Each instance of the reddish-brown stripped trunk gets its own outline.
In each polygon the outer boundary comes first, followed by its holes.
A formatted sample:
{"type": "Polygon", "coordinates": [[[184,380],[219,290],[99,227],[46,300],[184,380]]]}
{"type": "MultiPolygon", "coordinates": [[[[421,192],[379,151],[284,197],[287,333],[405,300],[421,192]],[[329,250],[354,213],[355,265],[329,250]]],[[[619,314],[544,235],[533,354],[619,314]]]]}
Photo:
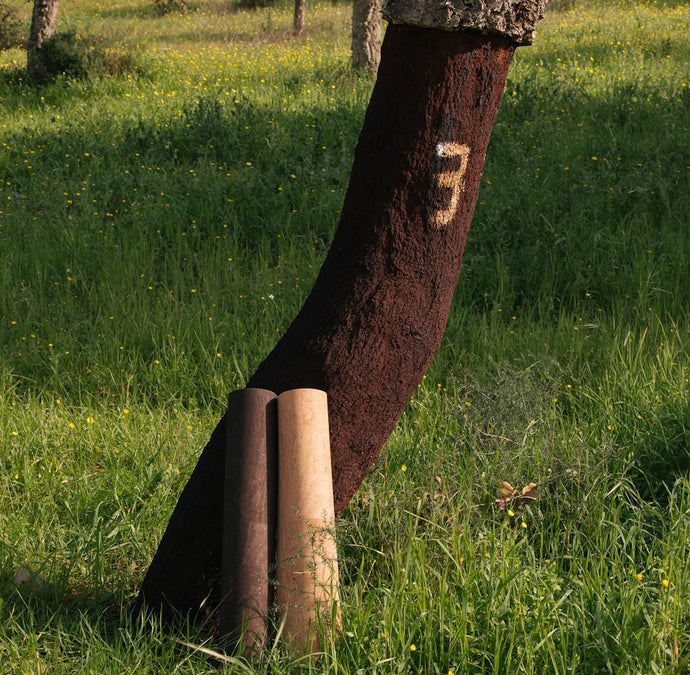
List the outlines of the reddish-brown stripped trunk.
{"type": "MultiPolygon", "coordinates": [[[[516,45],[504,37],[467,30],[453,32],[391,24],[386,31],[378,75],[355,154],[354,164],[338,230],[310,296],[289,329],[247,384],[277,392],[304,387],[324,389],[328,394],[335,505],[340,513],[368,472],[431,361],[443,335],[478,192],[486,148],[505,85],[506,74],[516,45]]],[[[219,601],[225,436],[225,416],[217,426],[181,496],[143,584],[137,605],[161,611],[165,619],[212,610],[219,601]]]]}

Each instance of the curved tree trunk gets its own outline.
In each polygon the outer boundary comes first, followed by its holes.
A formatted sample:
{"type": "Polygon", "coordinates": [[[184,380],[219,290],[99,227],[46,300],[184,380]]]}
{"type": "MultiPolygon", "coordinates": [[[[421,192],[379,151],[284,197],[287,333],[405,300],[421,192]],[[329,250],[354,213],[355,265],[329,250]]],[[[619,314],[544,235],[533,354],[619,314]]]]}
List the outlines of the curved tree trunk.
{"type": "Polygon", "coordinates": [[[41,45],[54,34],[57,20],[58,0],[34,0],[32,19],[27,47],[27,71],[32,80],[40,82],[45,80],[47,75],[47,69],[41,54],[41,45]]]}
{"type": "Polygon", "coordinates": [[[352,39],[351,43],[352,53],[352,63],[353,67],[376,71],[380,61],[381,35],[382,29],[381,6],[381,0],[353,0],[352,19],[352,39]]]}
{"type": "MultiPolygon", "coordinates": [[[[328,393],[335,506],[340,513],[367,473],[427,369],[443,335],[477,195],[488,140],[500,102],[515,44],[504,37],[472,31],[451,32],[391,24],[386,32],[378,76],[355,153],[354,164],[338,230],[312,292],[289,329],[247,384],[277,392],[303,387],[324,389],[328,393]]],[[[163,613],[165,619],[217,606],[222,530],[225,416],[216,428],[182,494],[142,586],[136,609],[144,604],[163,613]]]]}

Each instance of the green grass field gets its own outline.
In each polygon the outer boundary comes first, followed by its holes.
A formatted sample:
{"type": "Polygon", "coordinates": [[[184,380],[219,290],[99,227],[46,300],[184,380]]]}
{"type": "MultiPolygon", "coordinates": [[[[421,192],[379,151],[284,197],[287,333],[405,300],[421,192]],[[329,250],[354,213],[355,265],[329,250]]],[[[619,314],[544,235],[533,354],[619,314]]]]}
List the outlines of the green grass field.
{"type": "MultiPolygon", "coordinates": [[[[683,2],[563,0],[551,8],[532,47],[518,49],[491,144],[448,332],[431,367],[372,472],[339,522],[343,633],[318,660],[293,660],[280,644],[252,664],[257,673],[583,673],[690,673],[690,5],[683,2]],[[519,487],[537,482],[538,502],[501,509],[494,485],[501,479],[519,487]]],[[[173,635],[126,616],[180,491],[225,406],[227,393],[242,385],[291,321],[310,289],[337,223],[355,145],[373,80],[349,69],[349,7],[342,4],[309,5],[304,37],[290,40],[291,7],[231,12],[221,0],[200,0],[188,12],[156,16],[149,0],[75,1],[61,4],[60,28],[95,38],[136,65],[108,78],[62,79],[39,88],[27,82],[19,49],[0,54],[0,673],[212,673],[219,665],[205,653],[174,640],[215,648],[198,626],[173,635]],[[20,595],[10,583],[19,569],[30,568],[50,585],[20,595]]],[[[31,4],[15,2],[26,21],[31,4]]],[[[255,671],[226,663],[227,672],[255,671]]]]}

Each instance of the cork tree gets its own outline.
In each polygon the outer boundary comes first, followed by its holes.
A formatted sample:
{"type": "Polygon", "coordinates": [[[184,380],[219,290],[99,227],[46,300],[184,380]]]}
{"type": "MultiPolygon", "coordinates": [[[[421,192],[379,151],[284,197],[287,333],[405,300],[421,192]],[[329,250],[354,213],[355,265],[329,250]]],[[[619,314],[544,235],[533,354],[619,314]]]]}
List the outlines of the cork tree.
{"type": "Polygon", "coordinates": [[[27,70],[30,77],[35,81],[43,81],[47,75],[47,67],[41,51],[42,44],[53,35],[56,27],[58,10],[58,0],[34,0],[31,25],[27,46],[27,70]]]}
{"type": "MultiPolygon", "coordinates": [[[[314,287],[292,324],[246,384],[279,393],[301,387],[324,389],[328,395],[335,512],[341,512],[368,472],[427,369],[444,333],[477,196],[487,146],[516,46],[532,43],[534,29],[541,17],[547,0],[387,0],[382,10],[389,23],[382,46],[378,74],[356,149],[339,225],[314,287]]],[[[219,603],[227,411],[216,427],[178,501],[140,591],[134,610],[146,607],[168,620],[176,616],[205,615],[219,603]]]]}
{"type": "Polygon", "coordinates": [[[382,28],[381,9],[381,0],[353,0],[352,9],[352,33],[351,38],[352,64],[355,68],[359,68],[375,72],[379,66],[382,28]]]}
{"type": "Polygon", "coordinates": [[[304,29],[305,24],[306,0],[295,0],[293,14],[293,23],[292,32],[294,37],[297,37],[301,35],[304,29]]]}

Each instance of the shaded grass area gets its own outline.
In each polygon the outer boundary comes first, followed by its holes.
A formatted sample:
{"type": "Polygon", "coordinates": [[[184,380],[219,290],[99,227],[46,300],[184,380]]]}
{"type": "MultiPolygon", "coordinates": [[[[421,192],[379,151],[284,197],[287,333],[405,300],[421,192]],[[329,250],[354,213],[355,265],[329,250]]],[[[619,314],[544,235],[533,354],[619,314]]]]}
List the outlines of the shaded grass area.
{"type": "MultiPolygon", "coordinates": [[[[682,672],[689,667],[690,420],[688,326],[688,69],[690,9],[686,3],[558,3],[545,19],[534,47],[518,50],[487,157],[482,188],[448,329],[440,351],[372,472],[339,522],[344,632],[318,662],[296,661],[278,645],[255,661],[255,672],[504,673],[682,672]],[[537,503],[501,505],[493,485],[500,479],[519,487],[537,482],[537,503]]],[[[134,50],[143,68],[128,76],[29,86],[12,51],[0,57],[0,661],[3,672],[212,672],[217,662],[172,638],[200,645],[206,638],[203,628],[183,626],[174,636],[125,616],[179,493],[233,389],[242,385],[295,315],[313,282],[337,221],[372,80],[349,72],[346,7],[320,6],[308,11],[311,31],[303,42],[286,41],[290,8],[231,13],[201,2],[198,11],[153,19],[142,2],[117,2],[101,10],[84,0],[62,9],[64,24],[134,50]],[[29,566],[51,586],[23,596],[9,585],[16,571],[29,566]]]]}

